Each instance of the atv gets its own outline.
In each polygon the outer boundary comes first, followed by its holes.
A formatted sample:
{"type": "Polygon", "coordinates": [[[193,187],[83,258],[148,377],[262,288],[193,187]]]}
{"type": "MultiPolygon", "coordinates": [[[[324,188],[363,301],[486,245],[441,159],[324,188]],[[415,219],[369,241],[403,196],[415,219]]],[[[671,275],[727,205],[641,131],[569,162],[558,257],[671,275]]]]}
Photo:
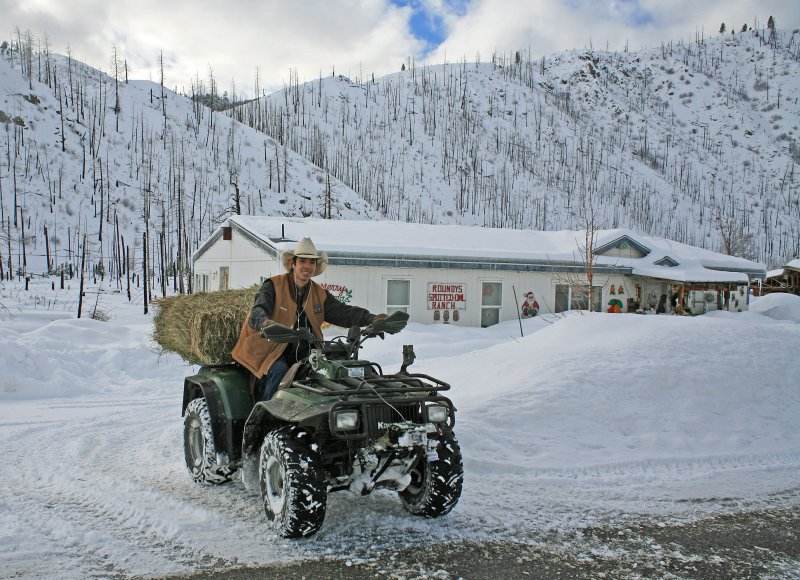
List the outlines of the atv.
{"type": "Polygon", "coordinates": [[[412,514],[432,518],[449,513],[456,504],[462,491],[463,469],[460,449],[453,432],[456,412],[451,400],[440,394],[451,386],[428,375],[407,372],[415,357],[412,345],[403,345],[403,362],[399,372],[386,375],[377,363],[358,359],[364,340],[399,332],[406,326],[408,314],[397,312],[366,327],[351,327],[347,335],[320,341],[307,329],[296,330],[275,323],[262,330],[263,337],[277,343],[309,342],[311,354],[288,370],[272,400],[252,402],[249,386],[249,372],[236,364],[200,367],[198,373],[185,379],[183,404],[185,461],[193,480],[202,484],[222,484],[240,476],[248,493],[260,494],[266,515],[273,528],[283,537],[306,537],[318,531],[324,521],[328,492],[347,490],[364,496],[381,487],[396,491],[404,507],[412,514]]]}

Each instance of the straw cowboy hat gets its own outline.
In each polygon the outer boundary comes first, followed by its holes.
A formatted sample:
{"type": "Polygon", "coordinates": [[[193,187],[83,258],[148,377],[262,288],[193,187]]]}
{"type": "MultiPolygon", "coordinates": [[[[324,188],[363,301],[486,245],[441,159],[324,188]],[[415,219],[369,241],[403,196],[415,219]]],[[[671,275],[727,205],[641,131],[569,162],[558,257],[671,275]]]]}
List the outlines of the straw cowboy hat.
{"type": "Polygon", "coordinates": [[[319,254],[310,238],[307,237],[300,240],[293,251],[285,251],[282,256],[282,262],[287,272],[291,271],[293,257],[305,258],[314,259],[318,262],[313,276],[318,276],[325,270],[328,260],[327,254],[323,253],[319,254]]]}

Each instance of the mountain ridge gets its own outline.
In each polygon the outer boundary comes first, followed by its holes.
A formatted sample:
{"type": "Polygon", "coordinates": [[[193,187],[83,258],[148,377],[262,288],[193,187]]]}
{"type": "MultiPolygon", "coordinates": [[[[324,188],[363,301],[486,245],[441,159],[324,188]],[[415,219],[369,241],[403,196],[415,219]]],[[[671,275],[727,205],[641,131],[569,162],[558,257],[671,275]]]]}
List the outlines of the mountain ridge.
{"type": "Polygon", "coordinates": [[[260,130],[282,140],[341,179],[390,218],[433,223],[473,223],[486,226],[555,229],[585,227],[591,207],[604,227],[622,226],[727,253],[738,253],[776,265],[800,253],[800,205],[794,168],[799,159],[797,93],[798,31],[776,33],[771,44],[753,30],[689,43],[674,43],[632,53],[581,50],[565,51],[532,64],[522,53],[490,63],[461,63],[413,68],[364,84],[341,77],[291,85],[258,101],[229,110],[228,114],[248,124],[257,116],[260,130]]]}
{"type": "Polygon", "coordinates": [[[418,66],[363,82],[332,76],[301,84],[295,79],[281,90],[229,109],[224,115],[150,81],[125,81],[61,55],[0,52],[0,121],[7,131],[0,145],[1,256],[6,271],[55,272],[62,266],[77,267],[85,239],[88,262],[103,273],[141,268],[142,261],[163,274],[189,271],[188,254],[232,213],[453,223],[548,230],[622,227],[780,266],[800,254],[800,197],[794,168],[798,160],[799,31],[777,31],[769,43],[761,32],[749,31],[633,52],[565,51],[534,62],[524,52],[483,62],[418,66]]]}

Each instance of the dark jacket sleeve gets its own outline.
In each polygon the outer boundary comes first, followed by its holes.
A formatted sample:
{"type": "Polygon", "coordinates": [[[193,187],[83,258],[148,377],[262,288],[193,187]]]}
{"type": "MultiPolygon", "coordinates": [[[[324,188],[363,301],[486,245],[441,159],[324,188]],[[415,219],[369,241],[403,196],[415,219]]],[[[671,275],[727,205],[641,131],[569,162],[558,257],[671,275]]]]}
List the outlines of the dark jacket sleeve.
{"type": "Polygon", "coordinates": [[[352,326],[367,326],[374,320],[375,316],[367,310],[363,308],[343,303],[331,295],[330,292],[326,291],[326,299],[324,305],[325,321],[337,326],[348,328],[352,326]]]}
{"type": "Polygon", "coordinates": [[[264,281],[255,297],[253,306],[250,312],[249,321],[249,326],[255,330],[261,330],[267,320],[269,320],[273,312],[275,304],[275,288],[272,280],[268,278],[264,281]]]}

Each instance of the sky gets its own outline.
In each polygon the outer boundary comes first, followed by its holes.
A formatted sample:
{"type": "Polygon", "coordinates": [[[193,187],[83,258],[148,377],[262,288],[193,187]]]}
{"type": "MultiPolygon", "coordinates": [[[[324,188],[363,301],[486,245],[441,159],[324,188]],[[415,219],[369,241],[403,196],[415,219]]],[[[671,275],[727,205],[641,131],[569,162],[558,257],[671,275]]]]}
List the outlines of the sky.
{"type": "Polygon", "coordinates": [[[744,24],[763,26],[771,14],[781,28],[800,27],[800,4],[795,0],[527,0],[306,0],[297,3],[278,0],[229,0],[223,3],[210,0],[117,0],[0,0],[0,12],[3,16],[2,39],[8,40],[28,30],[53,52],[71,52],[76,58],[103,70],[110,71],[114,46],[127,62],[131,78],[159,81],[162,58],[166,86],[188,93],[200,81],[208,88],[212,75],[219,90],[245,96],[276,90],[293,81],[312,81],[321,75],[340,74],[359,81],[399,70],[404,63],[429,64],[490,59],[493,53],[509,55],[520,49],[535,58],[558,51],[583,48],[632,50],[676,40],[694,40],[698,34],[717,34],[722,22],[730,30],[740,31],[744,24]]]}
{"type": "Polygon", "coordinates": [[[410,516],[394,493],[383,489],[365,497],[347,492],[330,493],[324,525],[314,537],[301,541],[282,540],[268,530],[259,497],[248,495],[240,480],[212,488],[193,483],[185,467],[181,410],[183,378],[198,370],[171,353],[160,354],[151,339],[153,309],[144,316],[139,290],[130,302],[109,283],[88,284],[84,313],[97,312],[96,318],[75,318],[78,282],[67,280],[66,290],[35,277],[27,291],[21,281],[0,281],[0,477],[0,577],[77,577],[158,577],[313,558],[380,558],[384,551],[451,540],[541,540],[556,532],[580,558],[593,551],[581,529],[652,522],[662,526],[725,513],[797,506],[800,468],[799,390],[800,297],[778,293],[755,300],[748,313],[715,312],[696,317],[594,313],[540,316],[522,321],[524,337],[517,320],[483,328],[413,323],[400,333],[368,341],[360,358],[377,362],[389,373],[401,365],[403,344],[413,344],[417,358],[411,370],[447,381],[457,410],[454,430],[464,456],[464,491],[453,512],[439,519],[410,516]]]}

